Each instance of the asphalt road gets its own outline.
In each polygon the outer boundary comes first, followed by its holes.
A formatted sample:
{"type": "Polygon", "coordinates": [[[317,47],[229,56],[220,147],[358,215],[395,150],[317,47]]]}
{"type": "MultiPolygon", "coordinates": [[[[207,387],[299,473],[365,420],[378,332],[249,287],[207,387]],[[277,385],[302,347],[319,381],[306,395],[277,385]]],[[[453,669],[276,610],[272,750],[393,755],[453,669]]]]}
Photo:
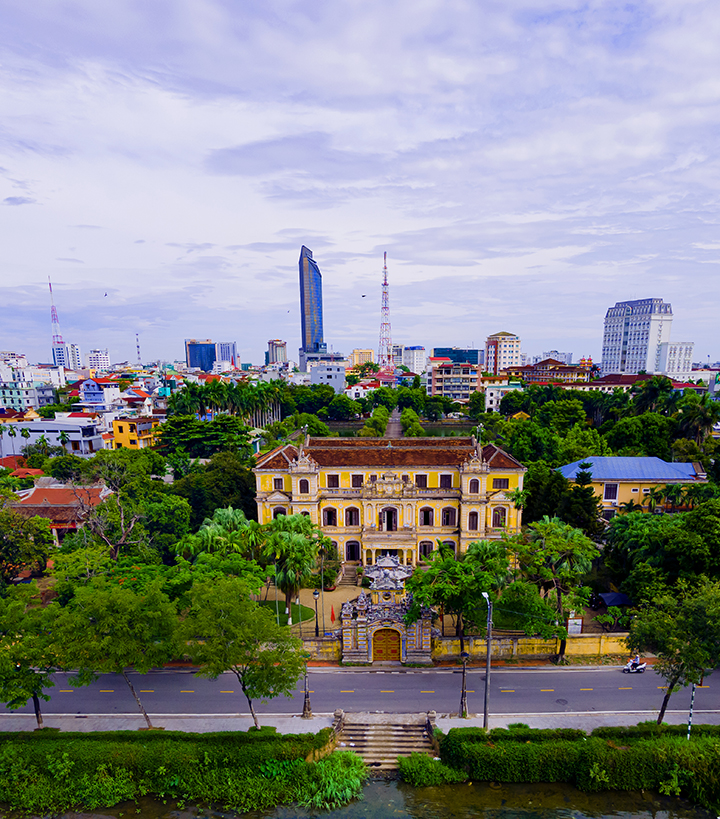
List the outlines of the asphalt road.
{"type": "MultiPolygon", "coordinates": [[[[602,713],[659,709],[663,694],[663,680],[650,670],[644,674],[625,675],[617,668],[604,667],[597,669],[492,669],[490,690],[490,712],[496,714],[602,713]]],[[[461,670],[401,670],[355,671],[331,669],[310,669],[309,679],[312,707],[317,712],[331,712],[337,708],[349,711],[376,711],[406,713],[434,710],[441,714],[458,710],[461,687],[461,670]]],[[[235,677],[229,673],[214,681],[198,677],[186,670],[162,670],[143,675],[129,675],[147,711],[151,714],[239,714],[248,712],[248,705],[235,677]]],[[[70,675],[57,674],[55,688],[49,689],[51,701],[42,705],[44,714],[137,714],[137,706],[122,676],[105,675],[89,687],[75,688],[69,684],[70,675]]],[[[695,708],[699,711],[720,711],[720,680],[711,675],[703,687],[696,690],[695,708]]],[[[303,709],[302,679],[293,698],[279,697],[265,704],[255,703],[258,713],[298,713],[303,709]]],[[[469,712],[482,712],[485,680],[484,669],[468,669],[467,681],[469,712]]],[[[669,707],[676,710],[689,708],[690,690],[685,689],[672,695],[669,707]]],[[[31,706],[19,710],[31,714],[31,706]]]]}

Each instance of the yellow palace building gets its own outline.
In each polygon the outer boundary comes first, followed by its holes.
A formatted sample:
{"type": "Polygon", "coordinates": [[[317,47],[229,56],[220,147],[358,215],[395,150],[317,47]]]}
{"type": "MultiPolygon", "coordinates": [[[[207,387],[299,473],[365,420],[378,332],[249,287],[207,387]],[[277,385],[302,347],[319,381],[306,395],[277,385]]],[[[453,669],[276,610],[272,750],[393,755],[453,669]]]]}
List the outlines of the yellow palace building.
{"type": "Polygon", "coordinates": [[[259,523],[265,523],[283,514],[307,514],[337,546],[342,561],[373,566],[380,556],[397,556],[403,565],[412,565],[437,547],[437,539],[462,552],[475,540],[500,538],[504,533],[520,531],[521,513],[510,498],[513,490],[522,489],[525,467],[507,453],[492,444],[480,446],[474,438],[314,438],[307,436],[301,444],[286,444],[258,457],[255,469],[259,523]]]}

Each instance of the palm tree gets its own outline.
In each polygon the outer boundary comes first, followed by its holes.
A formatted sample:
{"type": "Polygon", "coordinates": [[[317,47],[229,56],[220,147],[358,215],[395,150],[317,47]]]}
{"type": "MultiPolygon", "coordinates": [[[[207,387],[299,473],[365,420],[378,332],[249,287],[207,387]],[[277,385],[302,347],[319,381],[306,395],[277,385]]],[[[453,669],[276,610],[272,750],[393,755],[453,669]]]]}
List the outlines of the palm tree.
{"type": "Polygon", "coordinates": [[[663,493],[667,503],[668,501],[671,507],[670,511],[675,511],[678,507],[682,505],[684,497],[684,486],[681,484],[669,484],[664,487],[663,493]]]}
{"type": "Polygon", "coordinates": [[[626,514],[637,511],[643,511],[643,506],[636,503],[632,498],[630,500],[621,504],[620,503],[619,512],[623,514],[626,514]]]}
{"type": "Polygon", "coordinates": [[[63,449],[67,451],[66,448],[67,443],[70,441],[70,437],[67,431],[63,430],[58,434],[58,439],[63,449]]]}
{"type": "Polygon", "coordinates": [[[663,488],[654,485],[646,495],[646,499],[648,507],[648,511],[652,513],[655,511],[656,507],[664,501],[665,496],[663,488]]]}
{"type": "Polygon", "coordinates": [[[678,414],[679,428],[683,437],[695,440],[698,445],[702,445],[706,438],[720,418],[720,403],[713,401],[706,392],[702,397],[698,397],[694,392],[683,398],[678,414]]]}
{"type": "MultiPolygon", "coordinates": [[[[15,455],[15,445],[14,440],[17,435],[17,428],[13,425],[9,425],[8,431],[8,435],[11,440],[13,458],[15,455]]],[[[21,431],[21,437],[29,437],[29,431],[24,428],[21,431]],[[23,433],[27,433],[27,436],[23,434],[23,433]]]]}
{"type": "Polygon", "coordinates": [[[654,376],[651,378],[641,382],[636,382],[632,389],[633,395],[632,401],[635,413],[639,415],[649,411],[656,411],[663,405],[673,390],[672,383],[670,379],[664,376],[654,376]]]}

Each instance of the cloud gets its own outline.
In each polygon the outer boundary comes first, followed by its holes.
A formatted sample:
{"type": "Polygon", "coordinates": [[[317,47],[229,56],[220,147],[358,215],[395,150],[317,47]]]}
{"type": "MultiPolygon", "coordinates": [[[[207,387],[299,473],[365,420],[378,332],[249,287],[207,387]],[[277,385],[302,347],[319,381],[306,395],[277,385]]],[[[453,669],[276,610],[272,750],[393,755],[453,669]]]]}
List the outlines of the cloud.
{"type": "Polygon", "coordinates": [[[32,198],[26,197],[14,196],[6,197],[3,201],[4,205],[17,206],[29,204],[35,204],[36,200],[32,198]]]}
{"type": "Polygon", "coordinates": [[[62,257],[57,257],[56,260],[59,261],[64,262],[68,262],[80,264],[84,264],[84,261],[76,258],[62,257]]]}

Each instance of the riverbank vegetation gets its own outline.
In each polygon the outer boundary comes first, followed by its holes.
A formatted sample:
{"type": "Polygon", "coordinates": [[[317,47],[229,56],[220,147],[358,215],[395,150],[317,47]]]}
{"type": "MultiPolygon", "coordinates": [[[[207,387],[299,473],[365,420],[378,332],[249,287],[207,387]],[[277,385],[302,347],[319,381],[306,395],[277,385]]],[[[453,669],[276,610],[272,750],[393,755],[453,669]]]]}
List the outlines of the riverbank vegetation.
{"type": "Polygon", "coordinates": [[[20,733],[0,733],[0,803],[23,814],[45,815],[73,810],[96,810],[144,796],[213,805],[242,812],[295,803],[314,809],[333,809],[359,797],[367,774],[363,761],[352,752],[335,752],[315,762],[308,760],[322,756],[330,740],[330,728],[315,734],[277,735],[271,727],[259,731],[194,734],[175,732],[136,732],[56,733],[48,729],[34,734],[20,733]]]}
{"type": "Polygon", "coordinates": [[[720,726],[694,726],[689,741],[686,726],[669,726],[647,723],[634,727],[599,727],[590,734],[574,729],[509,729],[453,728],[446,735],[436,732],[440,742],[440,761],[411,759],[400,763],[400,772],[405,781],[417,786],[427,786],[469,778],[475,782],[528,783],[566,783],[588,792],[609,790],[626,791],[652,790],[665,795],[681,796],[707,808],[720,807],[720,726]]]}

